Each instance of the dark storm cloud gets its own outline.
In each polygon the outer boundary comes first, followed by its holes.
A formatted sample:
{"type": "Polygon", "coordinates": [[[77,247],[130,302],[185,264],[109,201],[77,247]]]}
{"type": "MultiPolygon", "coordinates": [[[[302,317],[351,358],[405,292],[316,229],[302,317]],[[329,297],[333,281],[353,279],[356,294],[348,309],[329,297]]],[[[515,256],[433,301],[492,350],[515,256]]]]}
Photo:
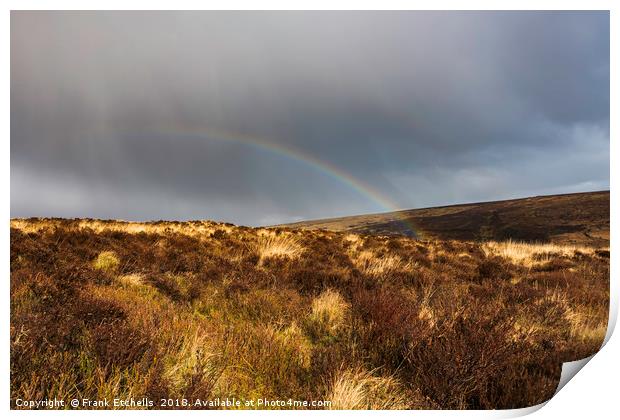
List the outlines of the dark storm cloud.
{"type": "Polygon", "coordinates": [[[149,219],[211,218],[253,224],[384,210],[381,206],[318,168],[248,144],[253,139],[284,145],[339,168],[379,191],[403,208],[445,203],[547,193],[609,188],[609,14],[601,12],[54,12],[13,12],[11,19],[11,216],[49,215],[149,219]]]}

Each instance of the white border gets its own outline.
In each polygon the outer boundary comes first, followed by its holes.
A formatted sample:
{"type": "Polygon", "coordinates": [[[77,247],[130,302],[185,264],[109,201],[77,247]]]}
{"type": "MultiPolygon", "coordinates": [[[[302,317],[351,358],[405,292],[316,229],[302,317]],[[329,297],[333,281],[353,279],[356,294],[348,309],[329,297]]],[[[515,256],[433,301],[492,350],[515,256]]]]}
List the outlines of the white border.
{"type": "MultiPolygon", "coordinates": [[[[3,130],[2,177],[1,187],[4,199],[2,210],[5,222],[2,226],[3,240],[0,245],[2,249],[5,285],[3,289],[5,305],[2,314],[2,328],[4,339],[4,351],[0,352],[0,367],[2,374],[0,393],[2,407],[11,417],[22,418],[83,418],[86,411],[54,412],[9,411],[9,286],[10,270],[9,266],[10,172],[10,10],[47,10],[51,9],[92,10],[108,9],[117,10],[149,9],[160,10],[197,10],[201,9],[224,10],[312,10],[408,10],[610,10],[611,30],[611,94],[610,115],[617,115],[618,88],[614,75],[618,75],[618,26],[620,22],[617,2],[606,0],[579,1],[527,0],[518,1],[476,0],[466,1],[453,0],[435,1],[377,0],[338,1],[316,0],[285,1],[267,0],[261,2],[248,0],[214,1],[182,0],[171,1],[153,0],[148,2],[111,0],[106,1],[92,0],[87,2],[75,0],[43,1],[39,0],[5,1],[7,11],[2,16],[2,55],[4,62],[2,68],[4,97],[2,126],[3,130]]],[[[611,413],[618,413],[617,380],[620,369],[620,344],[617,337],[609,337],[617,318],[618,308],[618,287],[616,262],[618,229],[614,218],[619,208],[617,195],[611,194],[611,248],[612,252],[610,329],[607,344],[578,375],[578,379],[571,381],[539,411],[540,407],[519,410],[497,411],[431,411],[389,412],[390,417],[443,418],[447,417],[470,418],[492,417],[497,418],[514,417],[536,411],[531,418],[609,418],[611,413]]],[[[152,412],[138,411],[116,412],[99,412],[89,411],[87,416],[98,417],[118,416],[129,418],[163,415],[173,417],[180,416],[198,418],[210,417],[221,418],[270,415],[274,417],[289,416],[291,412],[226,412],[222,411],[206,412],[152,412]]],[[[294,416],[320,416],[326,418],[334,418],[344,416],[382,416],[386,413],[368,412],[309,412],[295,411],[294,416]]],[[[612,139],[610,154],[612,158],[610,185],[615,184],[618,174],[613,157],[620,154],[617,144],[612,139]]],[[[616,119],[610,118],[612,138],[616,136],[618,125],[616,119]]]]}

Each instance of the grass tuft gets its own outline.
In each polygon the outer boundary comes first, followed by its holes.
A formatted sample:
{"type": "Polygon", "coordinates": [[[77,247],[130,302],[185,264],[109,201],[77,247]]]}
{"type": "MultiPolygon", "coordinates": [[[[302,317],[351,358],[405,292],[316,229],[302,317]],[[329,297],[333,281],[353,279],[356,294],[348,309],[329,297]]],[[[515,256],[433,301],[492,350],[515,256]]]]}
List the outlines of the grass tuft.
{"type": "Polygon", "coordinates": [[[589,255],[594,253],[594,249],[587,247],[580,247],[565,245],[550,244],[528,243],[509,240],[510,241],[498,242],[492,241],[484,243],[483,250],[487,256],[493,255],[505,258],[515,263],[530,267],[536,265],[541,265],[550,261],[555,257],[573,257],[576,252],[589,255]]]}
{"type": "Polygon", "coordinates": [[[340,410],[379,410],[402,409],[409,407],[410,403],[407,399],[406,395],[398,381],[392,377],[386,377],[374,376],[362,369],[350,370],[339,373],[333,383],[328,399],[332,402],[331,409],[340,410]]]}
{"type": "Polygon", "coordinates": [[[309,322],[315,333],[323,334],[334,335],[344,326],[345,322],[350,306],[338,292],[332,289],[328,289],[322,293],[312,301],[312,311],[309,317],[309,322]]]}
{"type": "Polygon", "coordinates": [[[278,235],[269,234],[262,236],[260,236],[255,246],[255,249],[260,258],[259,263],[263,263],[266,259],[274,257],[286,257],[292,259],[298,258],[300,256],[304,249],[299,238],[294,236],[286,235],[278,235]]]}
{"type": "Polygon", "coordinates": [[[111,272],[116,271],[120,263],[119,259],[115,253],[111,251],[104,251],[99,254],[93,263],[94,269],[101,270],[107,272],[111,272]]]}

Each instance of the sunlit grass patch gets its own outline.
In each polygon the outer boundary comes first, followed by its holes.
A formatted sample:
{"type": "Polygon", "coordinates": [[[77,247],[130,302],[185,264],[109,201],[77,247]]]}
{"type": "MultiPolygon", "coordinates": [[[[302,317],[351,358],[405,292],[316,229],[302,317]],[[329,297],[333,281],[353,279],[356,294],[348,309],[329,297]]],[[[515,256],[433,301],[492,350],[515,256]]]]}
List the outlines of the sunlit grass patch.
{"type": "Polygon", "coordinates": [[[299,238],[291,235],[261,235],[258,239],[255,245],[255,250],[258,254],[260,258],[259,262],[262,262],[266,259],[272,257],[287,257],[293,259],[300,256],[304,249],[299,238]]]}
{"type": "Polygon", "coordinates": [[[380,257],[369,251],[362,251],[352,257],[352,261],[357,268],[364,274],[375,277],[380,277],[399,271],[407,271],[412,270],[415,266],[415,264],[403,261],[400,257],[393,255],[385,255],[380,257]]]}
{"type": "Polygon", "coordinates": [[[290,325],[285,328],[273,330],[273,335],[280,345],[291,350],[294,355],[297,362],[301,367],[306,369],[310,367],[312,351],[312,345],[301,329],[294,320],[290,325]]]}
{"type": "Polygon", "coordinates": [[[164,372],[163,376],[170,384],[173,389],[179,391],[183,390],[193,383],[206,382],[203,386],[213,387],[216,380],[223,370],[223,365],[221,365],[221,357],[214,351],[210,347],[207,337],[196,332],[192,333],[183,333],[177,342],[177,346],[167,349],[167,354],[164,359],[164,372]]]}
{"type": "Polygon", "coordinates": [[[399,382],[392,377],[388,377],[374,376],[370,373],[362,369],[347,370],[338,374],[333,382],[328,399],[332,402],[331,409],[344,410],[375,410],[406,409],[411,402],[407,398],[399,382]]]}
{"type": "Polygon", "coordinates": [[[210,221],[176,222],[138,222],[118,220],[104,220],[84,219],[77,221],[68,221],[60,219],[53,219],[39,218],[37,219],[12,219],[10,224],[12,228],[17,229],[25,233],[36,233],[42,231],[49,231],[61,227],[65,229],[74,231],[89,230],[97,233],[101,233],[106,231],[127,233],[132,235],[141,233],[165,235],[168,234],[179,234],[197,237],[208,237],[218,229],[230,233],[235,228],[224,224],[210,221]]]}
{"type": "Polygon", "coordinates": [[[594,249],[587,247],[579,247],[566,245],[531,243],[513,241],[509,241],[499,242],[492,241],[484,243],[482,248],[487,256],[494,255],[506,258],[517,264],[529,266],[546,263],[554,256],[567,257],[569,258],[574,256],[576,251],[585,254],[594,254],[594,249]]]}
{"type": "Polygon", "coordinates": [[[350,233],[343,236],[343,243],[347,246],[350,251],[350,252],[354,253],[358,252],[360,248],[363,244],[363,241],[361,237],[357,234],[350,233]]]}
{"type": "Polygon", "coordinates": [[[344,325],[351,306],[336,290],[328,289],[313,300],[311,305],[312,311],[308,318],[308,325],[311,331],[314,335],[319,337],[323,335],[335,335],[344,325]]]}
{"type": "MultiPolygon", "coordinates": [[[[564,316],[570,326],[570,334],[575,339],[583,341],[602,342],[605,336],[607,329],[608,320],[599,313],[584,305],[580,305],[570,304],[566,296],[562,296],[562,304],[564,311],[564,316]]],[[[558,297],[558,294],[553,295],[558,297]]]]}
{"type": "Polygon", "coordinates": [[[93,263],[93,267],[96,269],[101,270],[106,272],[110,272],[115,271],[118,267],[120,263],[119,259],[115,253],[111,251],[104,251],[99,254],[93,263]]]}
{"type": "Polygon", "coordinates": [[[295,397],[308,382],[319,378],[311,378],[308,373],[312,363],[312,345],[301,329],[294,322],[287,326],[275,322],[266,324],[257,324],[239,323],[235,325],[230,334],[229,339],[230,350],[227,354],[227,366],[218,385],[218,392],[222,395],[228,397],[233,396],[244,399],[255,399],[260,398],[281,399],[284,394],[295,397]]]}
{"type": "Polygon", "coordinates": [[[144,281],[144,277],[142,274],[138,273],[134,273],[130,274],[124,275],[118,277],[118,280],[120,284],[127,286],[142,286],[145,284],[144,281]]]}

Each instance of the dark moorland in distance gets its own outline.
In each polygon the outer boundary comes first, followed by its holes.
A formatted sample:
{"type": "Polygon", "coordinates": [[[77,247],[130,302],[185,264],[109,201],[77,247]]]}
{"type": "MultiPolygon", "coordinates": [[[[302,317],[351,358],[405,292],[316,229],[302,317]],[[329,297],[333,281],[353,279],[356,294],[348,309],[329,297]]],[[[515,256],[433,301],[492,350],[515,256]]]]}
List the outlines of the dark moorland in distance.
{"type": "Polygon", "coordinates": [[[412,225],[419,236],[428,239],[479,241],[495,240],[500,241],[508,239],[531,242],[551,242],[561,244],[575,244],[599,247],[609,245],[610,191],[591,192],[544,196],[488,202],[462,204],[385,213],[306,221],[282,225],[291,228],[320,229],[368,234],[414,236],[412,225]]]}

